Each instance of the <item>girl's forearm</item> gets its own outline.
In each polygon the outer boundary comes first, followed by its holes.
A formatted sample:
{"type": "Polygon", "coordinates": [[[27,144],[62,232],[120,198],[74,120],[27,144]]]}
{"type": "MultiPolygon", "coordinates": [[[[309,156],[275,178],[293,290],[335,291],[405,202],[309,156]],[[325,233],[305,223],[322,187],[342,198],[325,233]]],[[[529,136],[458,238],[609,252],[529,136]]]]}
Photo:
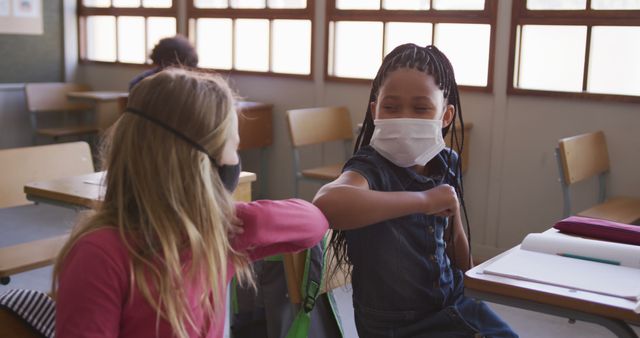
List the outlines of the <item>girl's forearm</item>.
{"type": "Polygon", "coordinates": [[[425,196],[420,192],[383,192],[364,189],[344,184],[329,184],[320,189],[313,202],[325,215],[329,221],[330,226],[335,229],[344,230],[354,229],[377,223],[386,220],[420,212],[425,208],[425,196]]]}
{"type": "Polygon", "coordinates": [[[461,221],[460,212],[458,212],[452,217],[454,230],[453,244],[452,246],[453,250],[447,250],[451,259],[452,257],[456,267],[463,271],[466,271],[473,267],[473,261],[470,255],[470,250],[468,240],[461,221]]]}

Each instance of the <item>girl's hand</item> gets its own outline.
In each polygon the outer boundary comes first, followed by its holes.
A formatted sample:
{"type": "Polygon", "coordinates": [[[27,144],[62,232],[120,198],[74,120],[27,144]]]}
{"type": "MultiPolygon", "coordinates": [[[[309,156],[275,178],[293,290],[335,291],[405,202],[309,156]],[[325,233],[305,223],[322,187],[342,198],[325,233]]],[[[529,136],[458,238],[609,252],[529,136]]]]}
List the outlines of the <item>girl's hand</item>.
{"type": "Polygon", "coordinates": [[[445,217],[453,216],[458,212],[459,206],[457,195],[454,188],[447,184],[443,184],[423,192],[425,199],[425,208],[424,212],[427,214],[445,217]]]}

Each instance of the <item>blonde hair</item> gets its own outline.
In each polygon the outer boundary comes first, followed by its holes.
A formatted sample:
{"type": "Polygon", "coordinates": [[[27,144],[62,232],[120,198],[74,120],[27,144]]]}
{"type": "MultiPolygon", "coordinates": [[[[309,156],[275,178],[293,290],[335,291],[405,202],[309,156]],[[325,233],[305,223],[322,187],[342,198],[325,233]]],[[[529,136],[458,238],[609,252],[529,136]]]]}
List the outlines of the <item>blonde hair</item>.
{"type": "MultiPolygon", "coordinates": [[[[79,238],[94,230],[105,227],[116,227],[131,257],[131,281],[160,316],[169,322],[177,337],[187,337],[189,330],[205,333],[218,311],[224,311],[225,295],[220,293],[228,281],[227,261],[234,266],[241,283],[254,285],[249,259],[245,253],[236,252],[231,246],[230,238],[235,231],[236,221],[233,200],[222,184],[215,166],[206,154],[149,120],[137,115],[125,113],[110,130],[103,141],[103,159],[106,171],[106,195],[91,217],[77,227],[60,253],[54,268],[53,290],[54,294],[65,258],[79,238]],[[189,285],[202,291],[198,304],[204,311],[206,321],[198,328],[192,317],[187,295],[189,285]]],[[[225,81],[216,75],[179,69],[168,69],[140,82],[129,96],[128,106],[142,112],[180,132],[204,147],[212,158],[219,159],[232,128],[235,111],[233,93],[225,81]]]]}

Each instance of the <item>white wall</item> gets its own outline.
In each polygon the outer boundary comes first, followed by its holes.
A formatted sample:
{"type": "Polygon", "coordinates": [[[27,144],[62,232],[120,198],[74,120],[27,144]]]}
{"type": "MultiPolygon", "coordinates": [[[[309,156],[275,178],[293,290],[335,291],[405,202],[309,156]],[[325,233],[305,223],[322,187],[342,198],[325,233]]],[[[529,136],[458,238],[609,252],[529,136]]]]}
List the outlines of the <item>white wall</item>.
{"type": "MultiPolygon", "coordinates": [[[[499,5],[493,94],[464,92],[461,96],[465,121],[474,123],[470,136],[470,167],[465,180],[465,189],[476,256],[489,256],[520,242],[526,233],[545,230],[562,216],[562,203],[554,152],[558,138],[600,129],[605,132],[609,146],[612,168],[608,183],[610,195],[623,194],[640,196],[640,138],[637,133],[640,125],[640,105],[628,103],[506,95],[511,1],[501,0],[499,5]]],[[[316,1],[315,80],[304,80],[237,75],[229,76],[233,86],[249,100],[274,103],[274,145],[268,149],[268,171],[266,175],[259,172],[257,152],[242,153],[245,169],[258,172],[259,179],[268,181],[267,198],[285,198],[293,195],[291,148],[285,121],[285,110],[292,108],[332,105],[345,105],[351,109],[354,124],[362,120],[369,93],[369,86],[340,83],[326,83],[322,80],[324,57],[324,1],[316,1]]],[[[99,89],[126,89],[128,81],[143,68],[79,65],[78,79],[89,83],[99,89]]],[[[585,207],[595,200],[596,190],[595,184],[583,184],[575,189],[575,208],[585,207]]],[[[323,156],[329,159],[340,157],[340,147],[332,147],[324,152],[314,151],[305,154],[302,161],[309,165],[321,163],[323,156]]],[[[311,198],[317,186],[304,185],[301,196],[311,198]]]]}

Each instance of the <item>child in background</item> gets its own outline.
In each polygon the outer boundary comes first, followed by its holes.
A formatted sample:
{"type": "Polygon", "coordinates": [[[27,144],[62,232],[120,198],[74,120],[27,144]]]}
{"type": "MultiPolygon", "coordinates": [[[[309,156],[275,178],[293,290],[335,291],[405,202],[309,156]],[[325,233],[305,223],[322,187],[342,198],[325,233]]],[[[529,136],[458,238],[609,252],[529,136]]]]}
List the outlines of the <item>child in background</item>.
{"type": "Polygon", "coordinates": [[[235,274],[244,285],[254,284],[249,262],[279,253],[298,251],[312,246],[321,240],[328,227],[327,221],[319,210],[311,204],[300,200],[266,201],[234,204],[231,195],[237,184],[240,172],[237,148],[239,143],[238,122],[232,91],[220,76],[177,69],[168,69],[141,81],[132,91],[126,111],[107,136],[105,142],[106,196],[91,218],[76,229],[57,260],[54,272],[54,291],[57,296],[56,337],[221,337],[223,333],[227,284],[235,274]]]}
{"type": "MultiPolygon", "coordinates": [[[[483,303],[463,296],[463,273],[472,265],[469,244],[462,225],[459,198],[463,203],[460,160],[456,152],[446,148],[443,136],[449,132],[456,133],[455,121],[462,123],[462,112],[452,66],[444,54],[434,46],[420,47],[413,44],[406,44],[398,47],[386,56],[374,80],[363,126],[356,143],[356,153],[346,164],[340,177],[321,188],[313,201],[324,213],[335,230],[331,240],[338,266],[351,266],[353,297],[356,325],[360,338],[391,337],[471,337],[479,335],[491,337],[515,337],[515,333],[483,303]]],[[[453,134],[452,142],[461,151],[464,137],[453,134]]]]}
{"type": "Polygon", "coordinates": [[[181,35],[178,35],[161,39],[154,47],[149,57],[153,63],[154,67],[136,76],[129,84],[129,92],[138,83],[145,78],[159,72],[168,67],[174,66],[190,68],[195,68],[198,64],[198,56],[195,48],[187,38],[181,35]]]}

